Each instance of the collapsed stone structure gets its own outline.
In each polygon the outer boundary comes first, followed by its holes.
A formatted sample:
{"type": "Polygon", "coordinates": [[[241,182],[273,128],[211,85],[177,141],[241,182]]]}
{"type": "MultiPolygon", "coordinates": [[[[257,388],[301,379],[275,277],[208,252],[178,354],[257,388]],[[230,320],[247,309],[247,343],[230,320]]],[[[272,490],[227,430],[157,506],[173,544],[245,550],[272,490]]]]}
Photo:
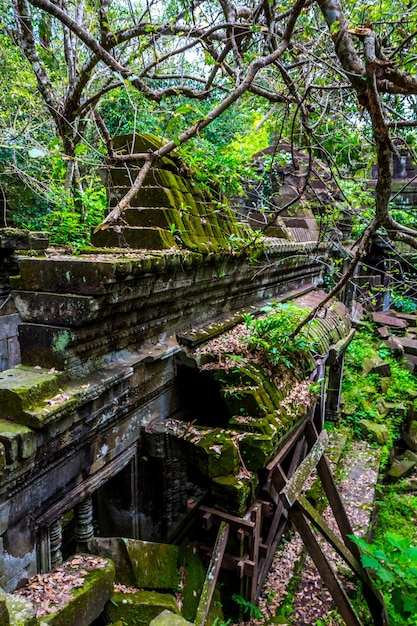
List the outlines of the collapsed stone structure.
{"type": "MultiPolygon", "coordinates": [[[[313,305],[320,296],[315,292],[323,271],[317,255],[326,248],[317,239],[318,230],[305,220],[302,237],[267,237],[252,247],[249,225],[238,222],[225,200],[198,189],[180,160],[164,158],[149,176],[133,207],[124,214],[124,229],[101,231],[93,238],[95,248],[76,257],[54,250],[24,252],[17,242],[18,274],[9,280],[18,316],[21,363],[0,372],[0,522],[1,552],[0,587],[11,592],[32,574],[52,568],[76,550],[89,550],[94,535],[180,543],[201,501],[242,519],[254,503],[269,463],[291,439],[301,459],[309,447],[290,438],[308,420],[314,419],[317,430],[321,428],[322,412],[316,413],[311,394],[289,406],[294,381],[288,379],[280,388],[257,363],[223,367],[223,349],[214,342],[242,321],[243,312],[259,313],[264,303],[298,297],[301,305],[313,305]]],[[[321,379],[332,345],[330,410],[337,413],[343,348],[350,335],[350,322],[343,304],[332,305],[316,328],[321,367],[313,363],[310,369],[321,379]]],[[[116,203],[139,164],[112,170],[108,183],[110,204],[116,203]]],[[[146,136],[120,139],[120,151],[155,149],[155,138],[146,136]]],[[[249,564],[241,576],[251,576],[249,564]]]]}

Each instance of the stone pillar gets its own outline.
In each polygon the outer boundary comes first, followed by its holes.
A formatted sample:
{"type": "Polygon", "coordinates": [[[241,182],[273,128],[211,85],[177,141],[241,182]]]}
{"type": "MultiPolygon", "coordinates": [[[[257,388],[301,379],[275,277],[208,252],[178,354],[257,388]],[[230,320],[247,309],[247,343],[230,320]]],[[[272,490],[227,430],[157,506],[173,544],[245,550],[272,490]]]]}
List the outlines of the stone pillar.
{"type": "Polygon", "coordinates": [[[92,523],[93,515],[92,497],[90,495],[75,507],[75,536],[77,548],[77,551],[84,552],[89,552],[90,544],[94,536],[94,528],[92,523]]]}
{"type": "Polygon", "coordinates": [[[52,570],[53,569],[63,563],[63,561],[61,549],[62,545],[62,528],[61,519],[59,519],[50,526],[49,531],[50,562],[52,570]]]}

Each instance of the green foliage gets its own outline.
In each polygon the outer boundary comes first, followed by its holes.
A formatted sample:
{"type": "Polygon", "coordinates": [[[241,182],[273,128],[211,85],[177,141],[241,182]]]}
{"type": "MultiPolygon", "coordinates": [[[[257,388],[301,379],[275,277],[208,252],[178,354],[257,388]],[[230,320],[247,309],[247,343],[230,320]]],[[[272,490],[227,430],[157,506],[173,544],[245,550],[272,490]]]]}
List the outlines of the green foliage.
{"type": "Polygon", "coordinates": [[[378,422],[382,422],[387,426],[390,433],[391,444],[398,438],[403,416],[407,411],[408,405],[417,395],[417,378],[402,366],[385,345],[380,346],[371,332],[358,332],[346,351],[345,368],[342,387],[344,422],[352,428],[356,434],[360,435],[358,426],[359,420],[366,419],[378,422]],[[372,360],[379,357],[390,365],[391,375],[389,379],[383,379],[377,374],[370,372],[365,374],[363,366],[366,359],[372,360]],[[390,404],[388,415],[386,403],[390,404]],[[397,405],[398,411],[394,410],[397,405]]]}
{"type": "Polygon", "coordinates": [[[251,619],[262,619],[263,615],[259,607],[241,597],[240,595],[235,594],[231,596],[234,601],[243,609],[243,613],[248,615],[251,619]]]}
{"type": "Polygon", "coordinates": [[[404,625],[409,624],[416,624],[417,614],[417,546],[410,543],[409,539],[402,536],[397,533],[387,532],[385,536],[386,541],[383,549],[376,544],[368,544],[363,538],[351,536],[361,551],[361,562],[364,567],[372,569],[382,589],[389,599],[389,604],[395,623],[404,625]]]}
{"type": "Polygon", "coordinates": [[[394,291],[392,295],[392,304],[395,309],[401,312],[406,313],[413,313],[417,311],[417,303],[412,299],[402,295],[394,291]]]}
{"type": "Polygon", "coordinates": [[[282,304],[273,303],[262,310],[268,315],[255,320],[251,315],[246,315],[244,319],[250,334],[248,340],[248,348],[262,352],[273,365],[283,364],[287,367],[294,367],[294,363],[297,359],[303,363],[308,363],[310,353],[314,350],[316,344],[308,337],[308,333],[305,329],[292,338],[292,333],[309,311],[291,302],[282,304]]]}

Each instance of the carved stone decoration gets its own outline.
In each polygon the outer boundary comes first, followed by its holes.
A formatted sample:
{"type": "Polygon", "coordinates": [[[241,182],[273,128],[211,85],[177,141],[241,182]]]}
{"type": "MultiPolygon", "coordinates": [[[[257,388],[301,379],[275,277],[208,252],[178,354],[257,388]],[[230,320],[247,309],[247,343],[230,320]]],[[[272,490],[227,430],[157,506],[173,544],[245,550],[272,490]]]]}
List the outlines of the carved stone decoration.
{"type": "Polygon", "coordinates": [[[93,515],[93,508],[91,495],[90,495],[75,507],[75,535],[77,547],[77,551],[88,552],[91,542],[94,537],[94,528],[92,523],[93,515]]]}
{"type": "Polygon", "coordinates": [[[51,568],[53,569],[58,566],[62,564],[63,560],[61,549],[62,545],[62,528],[61,519],[59,519],[50,526],[49,531],[50,560],[51,568]]]}

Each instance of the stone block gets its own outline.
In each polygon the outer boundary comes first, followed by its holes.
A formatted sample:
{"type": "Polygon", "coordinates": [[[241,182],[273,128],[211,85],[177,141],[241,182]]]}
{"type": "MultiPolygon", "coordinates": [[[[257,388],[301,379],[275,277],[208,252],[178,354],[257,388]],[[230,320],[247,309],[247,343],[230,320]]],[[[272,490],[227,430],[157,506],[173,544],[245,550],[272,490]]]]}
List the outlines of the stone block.
{"type": "Polygon", "coordinates": [[[407,328],[409,324],[407,320],[396,317],[388,314],[389,313],[378,312],[374,312],[372,316],[373,321],[378,324],[391,327],[392,328],[397,328],[402,329],[407,328]]]}
{"type": "Polygon", "coordinates": [[[378,327],[377,332],[380,337],[384,339],[387,339],[391,334],[390,330],[385,326],[380,326],[382,327],[378,327]]]}
{"type": "Polygon", "coordinates": [[[139,626],[148,626],[152,620],[166,610],[178,615],[179,611],[173,595],[154,591],[149,591],[139,590],[135,593],[128,593],[114,592],[110,601],[106,604],[105,609],[108,618],[114,622],[121,619],[124,624],[139,626]]]}
{"type": "Polygon", "coordinates": [[[379,424],[370,420],[364,419],[359,422],[359,428],[361,432],[364,437],[381,445],[385,444],[389,439],[389,432],[387,428],[384,424],[379,424]]]}
{"type": "Polygon", "coordinates": [[[255,474],[252,476],[248,474],[243,476],[221,476],[213,479],[212,484],[212,494],[215,501],[215,506],[226,511],[231,514],[242,517],[247,511],[249,507],[254,501],[256,484],[257,480],[255,474]]]}
{"type": "Polygon", "coordinates": [[[396,337],[394,342],[398,344],[402,347],[405,354],[409,354],[415,356],[417,356],[417,340],[405,337],[396,337]]]}
{"type": "Polygon", "coordinates": [[[195,466],[202,474],[211,478],[233,474],[238,470],[239,464],[239,459],[237,450],[229,434],[220,429],[216,429],[211,432],[207,433],[207,429],[201,431],[201,437],[194,428],[187,439],[193,446],[193,454],[195,466]]]}
{"type": "Polygon", "coordinates": [[[162,250],[178,248],[176,241],[173,235],[170,231],[160,228],[152,227],[148,228],[144,227],[125,227],[120,235],[113,230],[101,230],[93,234],[91,238],[93,245],[100,247],[124,247],[145,250],[162,250]]]}
{"type": "Polygon", "coordinates": [[[18,326],[21,320],[18,313],[13,314],[0,316],[0,341],[6,339],[17,336],[18,332],[18,326]]]}
{"type": "Polygon", "coordinates": [[[111,561],[107,561],[105,566],[97,569],[90,570],[85,576],[84,583],[79,587],[72,589],[73,598],[65,603],[58,611],[43,616],[40,620],[40,626],[88,626],[100,616],[113,593],[114,577],[114,566],[111,561]]]}
{"type": "Polygon", "coordinates": [[[415,314],[410,314],[399,312],[395,312],[395,316],[408,322],[410,326],[416,327],[417,325],[417,315],[415,314]]]}
{"type": "Polygon", "coordinates": [[[49,373],[48,370],[40,368],[36,369],[22,366],[18,366],[0,373],[0,417],[5,419],[20,420],[25,420],[30,410],[40,404],[45,398],[53,396],[58,392],[60,377],[57,373],[49,373]]]}
{"type": "Polygon", "coordinates": [[[394,461],[390,469],[387,473],[387,479],[391,482],[395,482],[403,478],[405,478],[412,473],[417,464],[417,455],[412,452],[408,450],[398,459],[394,461]]]}
{"type": "Polygon", "coordinates": [[[36,435],[34,431],[25,426],[10,421],[4,420],[0,420],[0,441],[4,447],[6,455],[7,464],[10,464],[19,459],[26,459],[33,455],[36,450],[36,435]]]}
{"type": "Polygon", "coordinates": [[[409,448],[415,452],[417,452],[417,420],[411,420],[406,429],[403,433],[402,437],[404,441],[409,448]]]}
{"type": "Polygon", "coordinates": [[[178,546],[160,543],[155,543],[131,539],[124,539],[127,553],[133,569],[133,573],[136,587],[140,588],[160,590],[175,590],[179,584],[180,576],[177,565],[178,563],[179,550],[178,546]]]}
{"type": "Polygon", "coordinates": [[[8,339],[7,342],[8,364],[8,368],[13,368],[21,363],[21,354],[19,341],[17,336],[8,339]]]}
{"type": "Polygon", "coordinates": [[[186,626],[191,624],[181,616],[177,614],[175,614],[168,610],[164,610],[155,618],[150,622],[150,626],[186,626]]]}
{"type": "Polygon", "coordinates": [[[391,337],[383,342],[386,347],[394,352],[395,357],[400,357],[404,354],[404,350],[403,346],[399,343],[399,337],[394,337],[396,338],[391,337]]]}

